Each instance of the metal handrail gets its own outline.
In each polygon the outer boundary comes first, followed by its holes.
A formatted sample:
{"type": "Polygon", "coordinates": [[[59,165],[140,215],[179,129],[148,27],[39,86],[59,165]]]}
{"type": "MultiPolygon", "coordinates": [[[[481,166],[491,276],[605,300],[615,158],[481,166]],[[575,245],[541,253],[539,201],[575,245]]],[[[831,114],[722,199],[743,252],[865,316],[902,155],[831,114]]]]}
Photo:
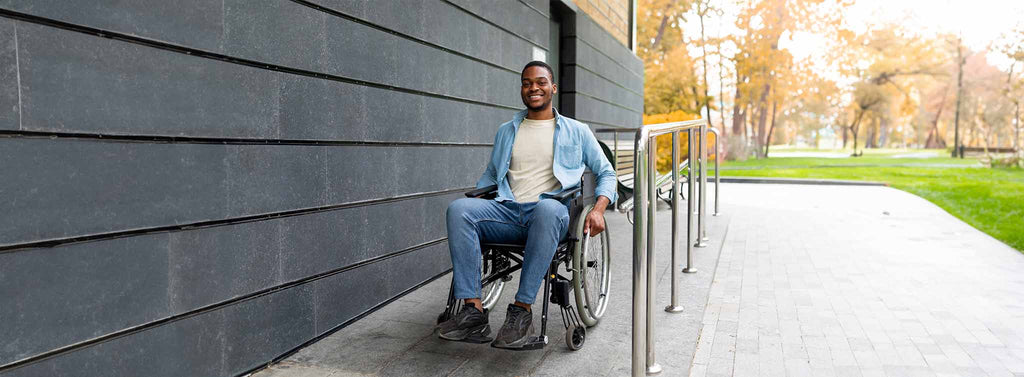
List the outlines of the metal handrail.
{"type": "MultiPolygon", "coordinates": [[[[661,367],[656,361],[654,342],[653,310],[655,286],[655,206],[656,189],[654,176],[657,146],[656,137],[663,134],[673,134],[673,166],[678,166],[678,132],[687,131],[690,144],[688,160],[694,161],[695,130],[705,134],[709,124],[702,119],[695,120],[646,125],[636,131],[634,154],[634,223],[633,246],[632,370],[633,377],[661,373],[661,367]]],[[[678,195],[673,194],[672,222],[672,303],[666,310],[677,313],[680,309],[677,301],[676,267],[678,236],[678,195]]],[[[691,178],[687,183],[689,194],[687,216],[687,241],[688,269],[692,250],[694,187],[692,164],[688,171],[691,178]]],[[[673,193],[680,192],[680,179],[678,170],[673,168],[673,193]]]]}
{"type": "Polygon", "coordinates": [[[679,238],[678,215],[680,193],[679,132],[688,132],[687,183],[688,194],[687,213],[686,268],[681,271],[688,274],[696,272],[692,262],[693,247],[706,245],[701,241],[706,235],[706,216],[707,132],[715,134],[715,215],[718,215],[719,168],[720,154],[718,131],[712,128],[702,118],[697,120],[648,125],[636,129],[610,128],[596,129],[595,133],[614,133],[614,156],[618,159],[618,133],[635,132],[633,171],[633,243],[632,376],[653,375],[661,372],[662,368],[656,361],[654,338],[653,308],[656,278],[655,269],[655,216],[657,192],[663,185],[663,177],[658,177],[655,170],[657,147],[656,136],[672,133],[672,166],[678,168],[672,170],[672,231],[671,304],[664,309],[672,314],[683,311],[678,301],[677,267],[679,238]],[[694,170],[699,170],[699,183],[694,180],[694,170]],[[699,211],[695,211],[696,200],[700,200],[699,211]],[[699,164],[688,164],[699,158],[699,164]],[[695,193],[699,185],[700,194],[695,193]]]}

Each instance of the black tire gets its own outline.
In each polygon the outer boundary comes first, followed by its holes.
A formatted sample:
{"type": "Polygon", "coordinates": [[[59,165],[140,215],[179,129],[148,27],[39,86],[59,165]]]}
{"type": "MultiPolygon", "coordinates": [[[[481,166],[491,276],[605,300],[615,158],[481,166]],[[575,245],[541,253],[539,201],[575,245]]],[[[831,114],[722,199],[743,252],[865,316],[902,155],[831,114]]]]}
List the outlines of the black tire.
{"type": "Polygon", "coordinates": [[[585,207],[573,230],[575,235],[580,241],[575,244],[573,251],[573,263],[572,280],[575,298],[580,319],[586,327],[591,327],[597,324],[607,308],[610,286],[610,236],[607,230],[592,238],[584,235],[585,216],[594,208],[592,204],[585,207]]]}
{"type": "Polygon", "coordinates": [[[566,334],[565,339],[567,347],[572,351],[576,351],[582,348],[585,342],[586,335],[586,331],[585,327],[578,327],[574,325],[570,325],[566,330],[566,334]]]}

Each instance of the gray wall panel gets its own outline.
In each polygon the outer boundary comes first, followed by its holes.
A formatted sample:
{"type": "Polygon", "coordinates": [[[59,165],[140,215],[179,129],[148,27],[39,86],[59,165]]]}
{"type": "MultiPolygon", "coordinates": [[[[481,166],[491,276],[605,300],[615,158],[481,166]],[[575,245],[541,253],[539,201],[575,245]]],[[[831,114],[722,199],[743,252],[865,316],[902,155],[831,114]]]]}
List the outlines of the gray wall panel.
{"type": "Polygon", "coordinates": [[[90,243],[58,248],[0,254],[0,324],[0,339],[5,339],[0,348],[0,365],[66,345],[76,343],[122,329],[127,324],[137,325],[161,318],[168,313],[168,236],[164,234],[110,240],[101,244],[90,243]]]}
{"type": "Polygon", "coordinates": [[[606,78],[613,79],[621,85],[634,91],[643,93],[643,77],[627,70],[607,56],[596,50],[591,46],[582,42],[576,42],[575,56],[567,59],[567,63],[577,64],[606,78]]]}
{"type": "MultiPolygon", "coordinates": [[[[275,356],[280,355],[315,337],[313,288],[307,283],[299,286],[255,298],[223,309],[225,337],[225,347],[223,351],[225,369],[233,374],[259,367],[275,356]]],[[[194,337],[199,334],[189,334],[194,337]]]]}
{"type": "Polygon", "coordinates": [[[576,86],[575,90],[639,112],[643,112],[643,99],[642,95],[633,92],[624,88],[621,83],[610,81],[587,70],[578,68],[570,71],[575,76],[576,86]]]}
{"type": "MultiPolygon", "coordinates": [[[[319,79],[283,74],[143,47],[123,42],[23,23],[20,46],[23,63],[22,76],[25,110],[24,127],[29,130],[213,137],[278,138],[281,110],[281,87],[340,85],[305,83],[301,81],[319,79]]],[[[520,102],[514,89],[503,89],[505,83],[515,83],[518,74],[476,62],[335,17],[325,27],[331,41],[315,43],[325,28],[302,20],[321,20],[324,13],[287,2],[303,13],[301,20],[288,19],[285,25],[309,24],[311,39],[303,41],[304,31],[289,41],[287,32],[272,29],[274,23],[260,32],[284,36],[269,41],[250,31],[231,32],[237,27],[250,27],[254,19],[274,19],[269,11],[240,14],[232,10],[227,34],[245,36],[229,38],[228,51],[237,48],[239,56],[263,60],[295,59],[311,65],[303,68],[316,70],[324,63],[327,71],[401,86],[454,95],[464,98],[518,107],[520,102]]],[[[302,101],[318,101],[316,94],[293,90],[288,93],[302,101]]],[[[422,138],[422,133],[410,135],[399,132],[397,141],[422,138]]],[[[382,103],[382,96],[376,95],[373,104],[382,103]]],[[[392,131],[393,127],[372,127],[392,131]]]]}
{"type": "Polygon", "coordinates": [[[164,376],[212,376],[231,375],[256,367],[353,317],[449,267],[445,242],[380,262],[237,303],[222,309],[202,313],[36,362],[12,371],[5,375],[20,376],[58,375],[65,376],[129,375],[164,376]],[[385,284],[366,284],[381,279],[387,280],[385,284]]]}
{"type": "Polygon", "coordinates": [[[0,157],[6,162],[1,169],[7,179],[0,181],[0,194],[7,198],[0,211],[10,215],[0,218],[0,245],[149,227],[181,224],[381,198],[470,186],[475,182],[489,152],[490,147],[396,147],[355,146],[349,147],[271,145],[163,144],[121,143],[69,140],[53,141],[46,139],[0,139],[0,157]]]}
{"type": "Polygon", "coordinates": [[[20,128],[20,112],[17,60],[17,54],[15,34],[15,22],[0,18],[0,130],[15,130],[20,128]]]}
{"type": "Polygon", "coordinates": [[[550,6],[551,0],[518,0],[538,11],[546,17],[550,17],[550,6]]]}
{"type": "Polygon", "coordinates": [[[0,0],[0,7],[11,10],[50,19],[162,41],[209,51],[217,52],[221,51],[223,28],[223,0],[200,0],[168,1],[152,0],[140,1],[94,0],[72,6],[65,0],[0,0]]]}
{"type": "Polygon", "coordinates": [[[596,48],[629,71],[637,75],[642,75],[644,70],[643,62],[636,57],[628,48],[605,31],[604,29],[585,14],[581,13],[577,18],[575,35],[587,43],[596,48]]]}
{"type": "Polygon", "coordinates": [[[452,188],[473,186],[484,168],[484,164],[490,152],[490,147],[422,148],[411,147],[406,148],[351,147],[329,149],[327,158],[328,180],[328,202],[335,203],[390,197],[405,194],[428,192],[452,188]],[[381,182],[379,186],[371,187],[368,182],[381,182]]]}
{"type": "MultiPolygon", "coordinates": [[[[283,265],[307,258],[305,255],[286,255],[284,250],[293,251],[291,247],[285,249],[284,223],[290,222],[305,222],[303,217],[259,221],[170,233],[166,258],[169,262],[168,289],[164,294],[170,303],[170,310],[160,314],[167,316],[196,309],[277,285],[285,281],[282,277],[283,265]]],[[[96,242],[94,254],[103,254],[102,242],[96,242]]]]}
{"type": "MultiPolygon", "coordinates": [[[[516,110],[500,108],[358,85],[298,76],[286,75],[282,81],[280,112],[280,137],[284,139],[323,140],[349,140],[415,142],[493,143],[493,135],[484,135],[477,131],[479,123],[496,126],[512,117],[516,110]]],[[[473,81],[470,76],[464,81],[473,81]]],[[[516,87],[507,90],[515,92],[516,87]]]]}
{"type": "MultiPolygon", "coordinates": [[[[303,215],[169,233],[66,245],[48,249],[36,249],[0,255],[0,317],[14,320],[0,321],[0,337],[13,340],[0,347],[0,364],[35,355],[68,344],[76,343],[132,326],[171,316],[342,267],[445,237],[444,213],[449,203],[463,194],[456,193],[303,215]]],[[[422,273],[435,273],[441,270],[426,268],[422,273]]],[[[390,296],[370,295],[374,300],[390,296]]],[[[431,266],[418,263],[416,269],[431,266]]]]}
{"type": "Polygon", "coordinates": [[[71,377],[120,376],[174,377],[189,376],[223,376],[236,374],[241,371],[229,371],[224,368],[224,353],[227,348],[235,345],[227,345],[225,328],[227,320],[223,311],[213,311],[166,324],[158,327],[66,353],[18,368],[4,374],[5,377],[28,377],[51,376],[71,377]]]}
{"type": "Polygon", "coordinates": [[[0,139],[0,160],[5,161],[0,167],[0,195],[6,199],[0,205],[0,245],[186,222],[220,219],[227,211],[226,185],[229,179],[224,165],[229,148],[216,145],[185,145],[99,142],[91,141],[37,139],[0,139]]]}
{"type": "Polygon", "coordinates": [[[18,23],[24,129],[30,130],[185,136],[264,137],[276,135],[279,79],[281,75],[273,72],[210,60],[118,41],[26,23],[18,23]]]}
{"type": "MultiPolygon", "coordinates": [[[[384,297],[392,297],[414,285],[422,282],[451,267],[446,242],[437,244],[369,265],[317,280],[310,284],[314,287],[317,322],[317,333],[322,333],[384,301],[384,297]],[[380,282],[380,284],[366,284],[370,281],[380,282]]],[[[439,303],[439,313],[443,306],[443,297],[439,303]]]]}
{"type": "MultiPolygon", "coordinates": [[[[236,146],[227,147],[229,152],[224,162],[228,178],[224,185],[227,196],[227,208],[222,218],[230,218],[289,210],[323,206],[328,204],[326,200],[326,180],[325,157],[328,149],[340,147],[280,146],[236,146]]],[[[368,163],[356,160],[348,163],[368,163]]],[[[365,185],[372,187],[372,182],[365,185]]]]}
{"type": "MultiPolygon", "coordinates": [[[[601,123],[605,125],[612,125],[618,127],[636,127],[640,125],[642,121],[642,114],[617,107],[608,104],[582,95],[574,96],[577,118],[584,122],[595,123],[601,123]]],[[[597,124],[592,124],[592,126],[597,126],[597,124]]]]}
{"type": "Polygon", "coordinates": [[[444,0],[460,7],[524,38],[534,44],[543,48],[548,46],[548,18],[531,9],[524,4],[517,1],[500,1],[484,2],[469,0],[444,0]]]}
{"type": "MultiPolygon", "coordinates": [[[[254,60],[405,88],[458,97],[480,100],[487,88],[478,85],[454,86],[438,67],[447,64],[468,64],[479,65],[489,74],[516,77],[513,72],[485,65],[406,38],[341,18],[332,16],[293,2],[278,2],[274,7],[258,6],[249,1],[233,0],[226,16],[226,31],[225,50],[235,56],[254,60]],[[253,22],[259,22],[253,32],[253,22]]],[[[514,97],[498,95],[486,99],[491,103],[513,106],[517,104],[514,97]]],[[[418,15],[398,11],[391,22],[397,22],[410,17],[412,24],[419,24],[418,15]]],[[[419,2],[403,3],[405,7],[418,7],[419,2]]],[[[375,7],[370,7],[368,13],[379,14],[375,7]]]]}
{"type": "Polygon", "coordinates": [[[317,10],[297,4],[291,1],[269,0],[224,0],[224,53],[231,56],[242,57],[258,61],[318,72],[328,72],[327,49],[327,14],[317,10]]]}

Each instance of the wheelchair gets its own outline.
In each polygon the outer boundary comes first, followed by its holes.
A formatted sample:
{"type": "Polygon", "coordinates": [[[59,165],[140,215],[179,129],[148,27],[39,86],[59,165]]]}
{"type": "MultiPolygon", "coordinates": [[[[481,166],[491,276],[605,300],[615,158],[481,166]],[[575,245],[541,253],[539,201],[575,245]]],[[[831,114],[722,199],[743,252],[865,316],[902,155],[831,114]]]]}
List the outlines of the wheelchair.
{"type": "MultiPolygon", "coordinates": [[[[557,304],[561,308],[563,324],[566,330],[565,343],[569,349],[575,351],[581,349],[586,339],[586,328],[596,326],[607,309],[610,284],[610,237],[607,229],[594,238],[584,234],[585,217],[593,207],[593,203],[583,203],[582,185],[552,198],[564,203],[569,198],[570,225],[566,235],[558,245],[547,272],[544,277],[540,334],[531,338],[520,350],[534,350],[543,348],[549,343],[546,335],[549,303],[557,304]],[[568,277],[562,275],[559,265],[564,265],[568,277]],[[570,288],[573,293],[570,299],[570,288]]],[[[482,242],[481,302],[485,311],[490,311],[498,302],[506,282],[512,280],[512,273],[522,268],[525,244],[506,244],[482,242]]],[[[438,325],[455,316],[462,307],[454,295],[454,283],[450,287],[445,309],[437,318],[438,325]]],[[[498,187],[493,185],[465,193],[470,198],[494,199],[498,187]]],[[[480,338],[479,343],[491,341],[480,338]]]]}

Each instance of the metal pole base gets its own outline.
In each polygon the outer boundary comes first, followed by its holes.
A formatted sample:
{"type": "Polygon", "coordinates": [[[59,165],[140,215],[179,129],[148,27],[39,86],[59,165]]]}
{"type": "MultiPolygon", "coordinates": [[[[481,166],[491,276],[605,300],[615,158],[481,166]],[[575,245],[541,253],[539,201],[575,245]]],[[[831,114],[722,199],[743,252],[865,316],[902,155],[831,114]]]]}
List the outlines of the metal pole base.
{"type": "Polygon", "coordinates": [[[697,269],[696,268],[688,267],[682,270],[683,273],[696,273],[697,271],[697,269]]]}
{"type": "Polygon", "coordinates": [[[707,246],[708,246],[708,244],[702,240],[694,244],[694,247],[699,248],[703,248],[707,246]]]}
{"type": "Polygon", "coordinates": [[[656,375],[661,373],[663,369],[662,368],[659,364],[656,363],[652,365],[647,367],[646,374],[649,375],[656,375]]]}
{"type": "Polygon", "coordinates": [[[674,306],[670,305],[665,308],[666,313],[667,312],[672,313],[676,313],[684,311],[682,306],[674,306]]]}
{"type": "Polygon", "coordinates": [[[718,212],[716,212],[711,215],[716,217],[720,215],[720,213],[718,212]]]}

